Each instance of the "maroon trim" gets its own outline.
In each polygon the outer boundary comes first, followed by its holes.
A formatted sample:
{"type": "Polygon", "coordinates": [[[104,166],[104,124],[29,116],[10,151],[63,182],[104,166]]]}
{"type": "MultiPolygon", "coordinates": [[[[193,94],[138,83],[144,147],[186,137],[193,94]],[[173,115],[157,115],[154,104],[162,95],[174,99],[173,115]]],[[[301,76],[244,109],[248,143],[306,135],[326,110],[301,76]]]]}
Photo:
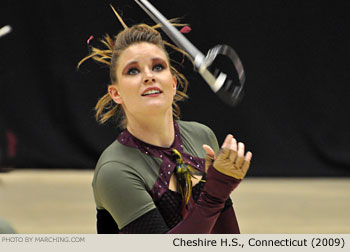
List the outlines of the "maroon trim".
{"type": "Polygon", "coordinates": [[[122,144],[126,146],[139,149],[139,151],[147,155],[158,158],[162,159],[162,163],[158,173],[158,177],[155,183],[152,188],[152,196],[155,202],[160,199],[160,198],[169,187],[169,182],[172,174],[176,166],[176,163],[172,153],[173,148],[177,149],[181,154],[183,160],[193,167],[205,173],[205,159],[200,158],[189,154],[184,152],[183,143],[180,130],[177,122],[174,120],[174,133],[175,135],[173,144],[168,148],[161,147],[146,143],[139,139],[134,136],[126,129],[118,136],[117,140],[122,144]]]}

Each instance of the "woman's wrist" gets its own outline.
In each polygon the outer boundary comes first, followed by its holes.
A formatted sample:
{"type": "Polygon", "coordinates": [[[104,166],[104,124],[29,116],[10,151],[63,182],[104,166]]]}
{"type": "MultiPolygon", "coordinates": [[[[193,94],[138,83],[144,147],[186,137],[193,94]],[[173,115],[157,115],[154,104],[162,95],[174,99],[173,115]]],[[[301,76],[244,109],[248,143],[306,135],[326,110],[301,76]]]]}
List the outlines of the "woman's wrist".
{"type": "Polygon", "coordinates": [[[208,170],[206,176],[206,183],[203,189],[203,192],[210,195],[212,199],[221,202],[225,202],[229,196],[232,191],[238,186],[241,181],[240,179],[237,179],[230,176],[224,174],[217,170],[211,165],[208,170]]]}

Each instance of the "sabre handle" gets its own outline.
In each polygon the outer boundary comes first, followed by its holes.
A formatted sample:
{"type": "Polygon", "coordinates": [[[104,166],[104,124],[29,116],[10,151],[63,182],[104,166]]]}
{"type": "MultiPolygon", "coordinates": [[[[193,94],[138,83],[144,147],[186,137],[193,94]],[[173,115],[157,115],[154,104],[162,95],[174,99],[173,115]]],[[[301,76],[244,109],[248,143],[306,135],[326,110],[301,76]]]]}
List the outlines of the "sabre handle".
{"type": "Polygon", "coordinates": [[[231,46],[225,45],[218,45],[209,50],[205,58],[202,63],[199,67],[199,72],[211,88],[219,97],[223,101],[230,106],[234,106],[238,104],[241,100],[243,95],[243,89],[245,81],[245,74],[243,66],[237,54],[231,46]],[[219,54],[223,55],[229,58],[232,62],[234,66],[237,73],[238,78],[237,80],[231,79],[224,73],[217,69],[216,68],[214,72],[220,73],[215,75],[208,69],[212,64],[216,58],[219,54]]]}

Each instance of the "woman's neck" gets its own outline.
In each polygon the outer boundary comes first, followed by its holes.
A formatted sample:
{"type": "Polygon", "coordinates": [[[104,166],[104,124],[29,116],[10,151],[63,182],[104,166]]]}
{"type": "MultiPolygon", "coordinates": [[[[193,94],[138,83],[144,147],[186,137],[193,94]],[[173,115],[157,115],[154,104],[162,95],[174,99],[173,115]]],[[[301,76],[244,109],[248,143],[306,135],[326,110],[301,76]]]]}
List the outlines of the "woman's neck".
{"type": "Polygon", "coordinates": [[[156,146],[163,147],[170,147],[174,140],[174,123],[172,113],[172,111],[165,116],[159,117],[138,118],[132,117],[128,117],[127,130],[134,136],[142,141],[156,146]]]}

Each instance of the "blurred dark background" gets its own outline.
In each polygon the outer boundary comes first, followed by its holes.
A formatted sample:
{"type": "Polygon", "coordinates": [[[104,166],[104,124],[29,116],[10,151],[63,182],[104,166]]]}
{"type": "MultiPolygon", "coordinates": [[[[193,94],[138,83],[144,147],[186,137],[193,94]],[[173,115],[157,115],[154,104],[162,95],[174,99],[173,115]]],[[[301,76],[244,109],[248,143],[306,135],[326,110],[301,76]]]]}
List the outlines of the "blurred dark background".
{"type": "MultiPolygon", "coordinates": [[[[245,67],[247,77],[244,101],[239,106],[231,108],[222,103],[198,75],[192,71],[190,63],[186,61],[183,70],[190,82],[189,94],[190,99],[182,104],[182,119],[201,122],[212,128],[221,144],[227,133],[231,133],[245,144],[254,153],[254,160],[248,176],[350,176],[350,127],[349,112],[350,108],[349,61],[349,1],[302,1],[244,0],[199,1],[187,0],[168,1],[152,0],[153,4],[168,18],[183,17],[182,22],[190,24],[192,31],[186,35],[203,53],[216,44],[229,44],[237,51],[245,67]]],[[[93,34],[92,46],[100,46],[98,39],[107,33],[113,35],[122,29],[108,4],[112,3],[121,14],[128,25],[144,22],[154,24],[133,0],[45,1],[20,1],[4,0],[0,8],[0,27],[11,24],[13,31],[0,39],[0,168],[71,168],[92,169],[103,149],[116,139],[119,131],[113,123],[101,126],[95,122],[93,108],[98,98],[104,94],[109,83],[107,68],[92,61],[86,63],[77,71],[77,62],[88,54],[87,39],[93,34]]]]}

